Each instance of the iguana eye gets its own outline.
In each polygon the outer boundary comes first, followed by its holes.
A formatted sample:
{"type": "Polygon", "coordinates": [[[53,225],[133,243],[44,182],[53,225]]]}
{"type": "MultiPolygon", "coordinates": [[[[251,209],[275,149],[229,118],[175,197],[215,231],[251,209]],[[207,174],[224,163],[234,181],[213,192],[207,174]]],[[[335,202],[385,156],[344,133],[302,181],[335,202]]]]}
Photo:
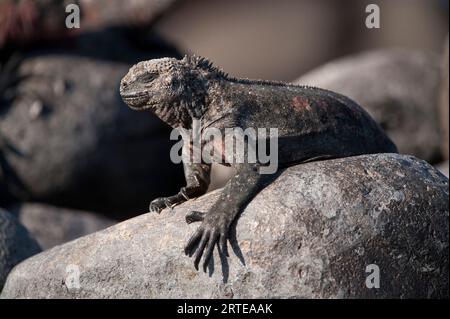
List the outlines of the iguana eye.
{"type": "Polygon", "coordinates": [[[138,77],[138,80],[142,82],[150,82],[154,80],[157,76],[157,74],[151,73],[147,73],[138,77]]]}

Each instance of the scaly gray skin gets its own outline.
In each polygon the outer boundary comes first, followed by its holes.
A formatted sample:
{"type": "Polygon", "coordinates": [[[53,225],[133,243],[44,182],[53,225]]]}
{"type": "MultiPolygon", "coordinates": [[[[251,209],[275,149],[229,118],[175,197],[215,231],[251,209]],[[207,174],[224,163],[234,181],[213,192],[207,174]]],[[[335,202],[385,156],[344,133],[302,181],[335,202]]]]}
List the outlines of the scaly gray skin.
{"type": "MultiPolygon", "coordinates": [[[[364,110],[353,101],[341,95],[317,88],[274,82],[233,78],[213,66],[205,59],[197,57],[186,57],[181,60],[167,58],[145,61],[133,66],[121,82],[120,93],[124,101],[134,110],[150,110],[173,128],[191,129],[194,118],[202,122],[202,130],[213,126],[224,132],[226,128],[278,128],[278,159],[280,168],[312,160],[353,156],[363,154],[397,152],[396,147],[364,110]]],[[[236,174],[225,186],[220,198],[208,213],[192,212],[186,216],[186,222],[202,221],[201,225],[189,240],[185,248],[186,255],[196,254],[194,263],[196,270],[204,252],[203,267],[205,272],[216,243],[223,254],[227,254],[226,242],[230,226],[236,217],[258,192],[278,175],[259,174],[260,163],[234,163],[232,153],[226,151],[222,142],[212,144],[215,156],[211,161],[222,163],[223,158],[235,168],[236,174]]],[[[191,163],[186,157],[192,150],[192,145],[184,142],[182,155],[187,184],[174,196],[156,199],[150,203],[150,210],[159,212],[166,207],[170,207],[205,193],[209,183],[210,165],[203,163],[191,163]]],[[[201,147],[211,146],[207,141],[201,147]]]]}

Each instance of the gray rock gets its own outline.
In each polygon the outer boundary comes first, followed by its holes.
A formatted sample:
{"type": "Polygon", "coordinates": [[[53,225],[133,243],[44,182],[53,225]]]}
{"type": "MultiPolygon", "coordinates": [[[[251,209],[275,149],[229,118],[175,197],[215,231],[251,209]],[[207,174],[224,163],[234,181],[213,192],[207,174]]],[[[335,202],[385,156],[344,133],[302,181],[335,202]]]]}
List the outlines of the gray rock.
{"type": "Polygon", "coordinates": [[[449,194],[448,179],[425,162],[409,156],[393,154],[378,154],[310,163],[289,168],[273,183],[261,192],[247,207],[231,233],[230,257],[226,259],[215,251],[208,273],[195,272],[192,259],[183,254],[183,246],[199,224],[185,225],[184,216],[191,210],[206,211],[217,198],[221,190],[216,191],[176,207],[172,212],[166,209],[159,215],[146,214],[34,256],[16,267],[9,276],[1,297],[8,298],[257,298],[273,297],[318,298],[411,298],[448,297],[449,194]],[[368,289],[365,284],[367,276],[366,266],[376,264],[380,271],[380,288],[368,289]]]}
{"type": "Polygon", "coordinates": [[[35,240],[13,215],[0,208],[0,291],[1,291],[6,280],[8,274],[15,265],[27,258],[40,252],[41,250],[38,244],[35,240]]]}
{"type": "Polygon", "coordinates": [[[0,138],[4,142],[0,149],[0,203],[8,201],[37,201],[90,211],[108,212],[109,216],[124,218],[137,212],[145,212],[151,199],[161,195],[176,193],[183,184],[184,176],[181,166],[172,164],[169,155],[172,142],[169,138],[170,128],[155,116],[132,111],[121,100],[118,90],[120,80],[127,72],[131,64],[141,60],[164,55],[179,56],[175,50],[158,44],[153,45],[131,41],[127,34],[138,35],[124,29],[112,29],[96,33],[85,34],[60,46],[34,50],[24,53],[17,72],[22,78],[17,85],[10,84],[9,93],[18,93],[10,101],[0,105],[0,138]]]}
{"type": "Polygon", "coordinates": [[[115,221],[93,213],[57,207],[49,205],[37,203],[25,203],[9,209],[10,212],[17,217],[22,225],[24,225],[37,241],[43,250],[48,249],[75,239],[106,228],[115,224],[115,221]]]}
{"type": "Polygon", "coordinates": [[[437,111],[440,83],[440,59],[439,55],[399,49],[388,50],[370,51],[336,60],[322,66],[300,77],[295,83],[311,85],[331,90],[345,95],[356,101],[370,113],[392,139],[401,153],[413,155],[434,164],[442,159],[439,134],[437,111]]]}

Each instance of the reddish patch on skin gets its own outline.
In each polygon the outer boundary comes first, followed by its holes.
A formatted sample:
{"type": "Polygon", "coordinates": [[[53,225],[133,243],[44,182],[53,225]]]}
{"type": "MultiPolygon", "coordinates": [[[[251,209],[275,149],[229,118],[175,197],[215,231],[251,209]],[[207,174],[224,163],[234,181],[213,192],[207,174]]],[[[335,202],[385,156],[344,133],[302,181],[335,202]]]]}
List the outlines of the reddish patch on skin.
{"type": "Polygon", "coordinates": [[[297,111],[301,111],[305,109],[308,111],[312,110],[311,109],[308,99],[304,97],[300,96],[295,96],[292,100],[292,104],[295,110],[297,111]]]}

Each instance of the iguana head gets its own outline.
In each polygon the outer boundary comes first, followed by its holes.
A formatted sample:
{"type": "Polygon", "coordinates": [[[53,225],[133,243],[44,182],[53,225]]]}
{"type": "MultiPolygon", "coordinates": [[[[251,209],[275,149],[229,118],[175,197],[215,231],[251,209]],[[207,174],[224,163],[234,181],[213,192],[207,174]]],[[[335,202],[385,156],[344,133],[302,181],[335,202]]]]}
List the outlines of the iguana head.
{"type": "Polygon", "coordinates": [[[120,86],[120,93],[122,98],[132,109],[139,110],[150,110],[167,122],[172,125],[174,121],[186,120],[185,117],[200,117],[205,108],[205,98],[209,86],[215,81],[226,76],[223,72],[213,67],[212,64],[205,59],[198,57],[189,57],[187,56],[180,60],[173,58],[167,58],[155,59],[141,62],[133,66],[122,80],[120,86]]]}
{"type": "Polygon", "coordinates": [[[123,100],[132,108],[138,110],[143,110],[161,107],[166,104],[175,102],[181,94],[180,77],[182,77],[181,71],[180,61],[172,58],[163,58],[140,62],[133,66],[122,80],[120,86],[120,93],[123,100]]]}

